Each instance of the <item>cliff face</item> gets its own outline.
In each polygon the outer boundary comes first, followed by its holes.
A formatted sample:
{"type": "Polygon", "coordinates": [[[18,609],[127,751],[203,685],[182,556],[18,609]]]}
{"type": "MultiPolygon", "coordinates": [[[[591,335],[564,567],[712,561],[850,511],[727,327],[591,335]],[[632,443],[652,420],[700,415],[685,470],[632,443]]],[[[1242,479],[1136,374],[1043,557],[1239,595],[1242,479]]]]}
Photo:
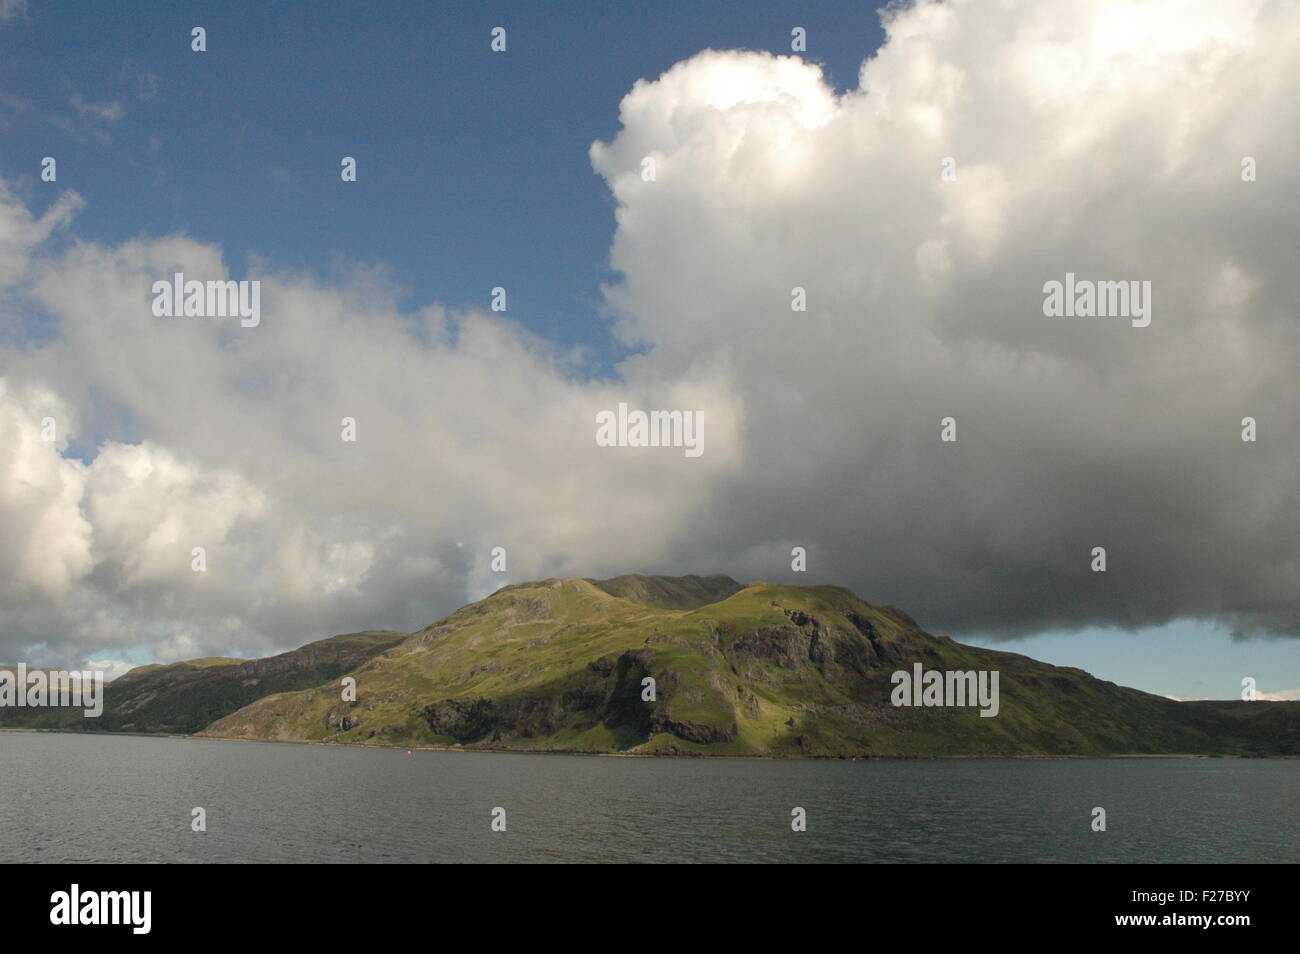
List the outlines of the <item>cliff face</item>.
{"type": "Polygon", "coordinates": [[[527,750],[775,755],[963,755],[1156,753],[1300,754],[1300,703],[1178,703],[1095,679],[1080,670],[1049,666],[1020,655],[970,647],[927,634],[898,609],[870,606],[843,588],[759,583],[744,587],[724,577],[620,577],[613,580],[548,580],[509,586],[368,658],[346,673],[357,681],[356,701],[345,701],[338,677],[309,689],[264,697],[208,724],[201,734],[225,737],[440,745],[527,750]],[[895,671],[912,672],[918,663],[923,671],[999,672],[997,716],[981,718],[979,706],[897,707],[890,703],[895,671]]]}

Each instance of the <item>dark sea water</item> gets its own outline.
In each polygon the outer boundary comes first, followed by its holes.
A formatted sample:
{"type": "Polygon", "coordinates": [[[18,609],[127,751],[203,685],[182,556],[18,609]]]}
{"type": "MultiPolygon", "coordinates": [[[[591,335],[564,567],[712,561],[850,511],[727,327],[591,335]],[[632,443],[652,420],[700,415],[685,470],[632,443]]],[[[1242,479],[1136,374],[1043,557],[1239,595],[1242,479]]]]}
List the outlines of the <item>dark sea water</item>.
{"type": "Polygon", "coordinates": [[[415,751],[181,739],[0,732],[0,862],[772,862],[1300,862],[1300,761],[1201,759],[843,761],[644,759],[415,751]],[[206,808],[207,832],[191,832],[191,809],[206,808]],[[807,831],[791,831],[791,808],[807,809],[807,831]],[[489,824],[494,807],[506,809],[507,831],[493,832],[489,824]],[[1091,831],[1092,808],[1106,809],[1108,831],[1091,831]]]}

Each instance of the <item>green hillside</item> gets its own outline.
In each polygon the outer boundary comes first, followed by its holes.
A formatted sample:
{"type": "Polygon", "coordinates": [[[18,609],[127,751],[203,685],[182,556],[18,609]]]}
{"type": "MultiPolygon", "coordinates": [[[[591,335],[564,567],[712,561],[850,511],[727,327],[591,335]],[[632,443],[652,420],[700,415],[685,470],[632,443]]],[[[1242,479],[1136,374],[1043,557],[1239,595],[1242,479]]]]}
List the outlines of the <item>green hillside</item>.
{"type": "Polygon", "coordinates": [[[222,737],[564,751],[746,755],[901,755],[1300,754],[1300,703],[1181,703],[1098,680],[1080,670],[1051,666],[1017,654],[967,646],[923,632],[898,609],[871,606],[843,588],[759,583],[743,587],[724,577],[620,577],[612,580],[553,579],[509,586],[380,652],[349,671],[357,680],[357,701],[343,702],[338,678],[308,689],[266,696],[207,725],[201,734],[222,737]],[[891,705],[891,675],[918,662],[927,670],[999,670],[1000,713],[982,719],[977,708],[904,708],[891,705]],[[642,702],[642,679],[656,680],[656,700],[642,702]]]}
{"type": "Polygon", "coordinates": [[[331,637],[276,656],[260,659],[206,658],[172,664],[139,666],[104,686],[104,710],[98,718],[85,718],[81,708],[22,708],[0,707],[0,727],[44,728],[83,731],[116,731],[192,734],[267,694],[306,689],[343,675],[374,655],[403,641],[403,634],[388,632],[368,632],[331,637]]]}

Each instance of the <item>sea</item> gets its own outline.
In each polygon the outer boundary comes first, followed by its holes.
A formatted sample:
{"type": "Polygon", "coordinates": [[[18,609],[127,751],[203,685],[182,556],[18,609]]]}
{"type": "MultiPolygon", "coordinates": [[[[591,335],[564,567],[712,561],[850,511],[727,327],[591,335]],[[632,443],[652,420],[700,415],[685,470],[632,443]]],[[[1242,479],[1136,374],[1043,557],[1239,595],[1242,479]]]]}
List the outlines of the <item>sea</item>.
{"type": "Polygon", "coordinates": [[[0,863],[546,863],[589,862],[674,863],[1260,863],[1300,863],[1300,760],[1203,758],[832,760],[613,757],[416,750],[158,737],[1,731],[0,736],[0,863]]]}

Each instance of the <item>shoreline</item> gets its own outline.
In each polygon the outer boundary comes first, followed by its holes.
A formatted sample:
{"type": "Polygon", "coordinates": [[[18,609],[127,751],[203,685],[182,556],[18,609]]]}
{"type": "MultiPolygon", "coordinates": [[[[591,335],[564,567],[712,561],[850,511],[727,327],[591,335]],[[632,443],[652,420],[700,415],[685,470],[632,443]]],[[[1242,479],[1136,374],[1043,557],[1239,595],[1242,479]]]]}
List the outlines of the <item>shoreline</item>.
{"type": "Polygon", "coordinates": [[[657,759],[717,759],[771,761],[899,761],[1040,760],[1220,759],[1233,760],[1298,760],[1300,756],[1183,753],[1059,754],[927,754],[909,755],[887,754],[835,755],[773,755],[708,753],[610,752],[564,749],[530,749],[484,746],[461,746],[403,745],[291,739],[259,739],[196,734],[114,731],[93,732],[0,725],[0,734],[8,732],[106,737],[123,737],[273,744],[311,745],[325,747],[380,750],[551,756],[562,755],[602,758],[657,759]]]}

